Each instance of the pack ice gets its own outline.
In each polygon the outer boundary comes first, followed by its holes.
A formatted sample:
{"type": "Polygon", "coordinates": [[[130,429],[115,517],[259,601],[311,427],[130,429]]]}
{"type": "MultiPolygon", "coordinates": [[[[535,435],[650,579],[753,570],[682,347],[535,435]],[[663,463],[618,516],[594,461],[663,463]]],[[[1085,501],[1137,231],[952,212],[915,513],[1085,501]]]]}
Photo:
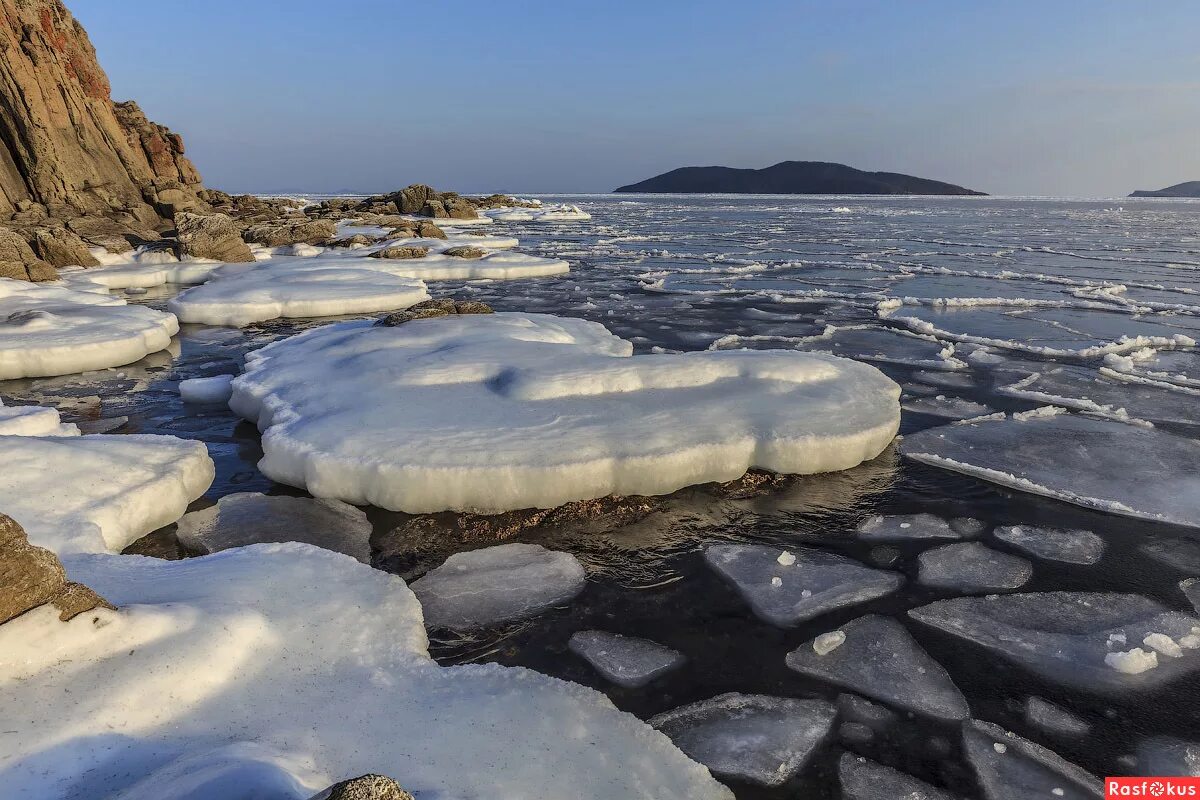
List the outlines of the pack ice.
{"type": "Polygon", "coordinates": [[[1150,428],[1070,414],[1040,414],[1031,416],[1013,415],[1001,421],[991,420],[931,429],[904,437],[900,450],[908,458],[1010,487],[1111,513],[1196,527],[1200,525],[1200,477],[1195,468],[1200,462],[1200,442],[1150,428]]]}
{"type": "Polygon", "coordinates": [[[491,664],[441,668],[429,658],[420,607],[402,581],[341,555],[300,544],[252,545],[182,562],[103,554],[68,558],[67,571],[119,606],[59,622],[57,610],[45,605],[0,627],[0,752],[4,752],[4,795],[68,800],[190,798],[304,800],[335,781],[370,772],[388,773],[420,797],[554,797],[730,800],[730,793],[650,726],[617,709],[599,692],[522,669],[491,664]]]}
{"type": "Polygon", "coordinates": [[[813,473],[847,469],[879,454],[891,441],[899,425],[898,386],[872,367],[832,356],[773,351],[708,352],[631,357],[632,346],[595,322],[537,314],[502,313],[414,320],[392,328],[359,321],[331,325],[278,342],[248,355],[244,374],[234,380],[230,407],[263,431],[262,472],[276,481],[307,489],[312,495],[413,513],[453,510],[491,513],[619,494],[666,494],[692,484],[736,479],[753,467],[784,473],[813,473]]]}
{"type": "Polygon", "coordinates": [[[552,551],[535,544],[513,543],[453,554],[441,565],[412,584],[412,590],[421,602],[426,623],[431,627],[465,630],[533,616],[550,607],[571,600],[584,589],[586,573],[578,560],[569,553],[552,551]]]}
{"type": "Polygon", "coordinates": [[[1158,685],[1200,669],[1200,619],[1168,609],[1152,600],[1132,594],[1076,592],[1047,592],[946,599],[908,611],[910,617],[924,624],[979,645],[1047,679],[1088,691],[1118,691],[1158,685]]]}
{"type": "Polygon", "coordinates": [[[586,660],[605,678],[621,687],[634,688],[643,686],[658,677],[681,666],[686,659],[681,653],[658,643],[644,639],[595,630],[573,633],[568,643],[569,648],[586,660]]]}
{"type": "Polygon", "coordinates": [[[363,511],[339,501],[286,496],[270,496],[257,493],[235,493],[220,498],[215,506],[185,514],[177,523],[177,537],[186,547],[203,554],[256,543],[283,542],[301,542],[348,555],[363,563],[370,563],[370,539],[372,527],[363,511]]]}
{"type": "Polygon", "coordinates": [[[785,551],[762,545],[719,544],[707,547],[704,553],[705,561],[737,590],[762,620],[780,626],[792,626],[830,611],[866,602],[893,592],[905,582],[903,576],[897,573],[869,568],[847,557],[814,548],[800,547],[785,551]]]}
{"type": "Polygon", "coordinates": [[[714,774],[766,786],[779,786],[799,773],[813,752],[828,735],[836,714],[834,706],[825,701],[729,693],[668,711],[651,718],[650,724],[664,733],[687,755],[708,767],[714,774]]]}
{"type": "Polygon", "coordinates": [[[886,617],[867,615],[840,627],[835,647],[822,646],[822,636],[803,645],[786,655],[787,666],[798,673],[823,680],[904,709],[942,719],[959,720],[966,718],[970,712],[966,700],[944,669],[922,649],[900,623],[886,617]]]}
{"type": "Polygon", "coordinates": [[[488,209],[481,209],[479,213],[493,220],[503,222],[550,222],[583,221],[592,219],[590,213],[582,210],[577,205],[567,204],[560,204],[552,206],[543,206],[535,208],[517,207],[499,207],[488,209]]]}
{"type": "Polygon", "coordinates": [[[79,291],[60,285],[20,281],[4,278],[0,280],[0,380],[30,377],[53,376],[126,365],[168,347],[178,330],[178,322],[173,315],[136,305],[127,305],[122,299],[91,291],[79,291]]]}

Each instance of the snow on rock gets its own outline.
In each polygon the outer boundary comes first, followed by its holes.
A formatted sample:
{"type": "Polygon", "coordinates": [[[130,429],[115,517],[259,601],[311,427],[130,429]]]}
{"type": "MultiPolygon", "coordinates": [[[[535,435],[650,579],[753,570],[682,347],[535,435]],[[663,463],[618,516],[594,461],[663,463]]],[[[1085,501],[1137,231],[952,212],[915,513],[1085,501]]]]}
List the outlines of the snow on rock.
{"type": "Polygon", "coordinates": [[[881,453],[899,427],[898,386],[870,366],[828,356],[774,351],[705,352],[631,357],[632,346],[594,322],[536,314],[501,313],[424,319],[389,328],[362,321],[329,325],[270,345],[248,355],[245,373],[234,381],[230,407],[263,430],[262,472],[274,480],[306,489],[314,495],[413,513],[453,510],[491,513],[607,496],[666,494],[692,484],[734,480],[751,468],[805,474],[846,469],[881,453]]]}
{"type": "Polygon", "coordinates": [[[941,719],[958,720],[968,717],[970,713],[966,700],[944,669],[923,650],[901,624],[889,618],[869,614],[842,626],[844,642],[836,648],[822,652],[815,641],[801,646],[787,655],[786,662],[789,668],[804,675],[820,679],[901,708],[941,719]]]}
{"type": "Polygon", "coordinates": [[[651,718],[650,724],[664,733],[687,755],[706,766],[716,775],[765,786],[780,786],[797,775],[815,750],[826,738],[832,726],[836,712],[833,705],[825,701],[729,693],[668,711],[651,718]]]}
{"type": "MultiPolygon", "coordinates": [[[[487,209],[480,209],[479,213],[493,220],[503,222],[551,222],[582,221],[591,220],[591,215],[576,205],[565,204],[534,208],[518,207],[498,207],[487,209]]],[[[453,224],[457,220],[449,222],[453,224]]]]}
{"type": "Polygon", "coordinates": [[[957,796],[891,768],[850,753],[843,753],[838,762],[838,774],[844,800],[956,800],[957,796]]]}
{"type": "Polygon", "coordinates": [[[1026,559],[994,550],[978,542],[961,542],[934,548],[923,553],[918,557],[920,583],[931,588],[945,589],[972,593],[1014,590],[1024,585],[1032,575],[1032,565],[1026,559]]]}
{"type": "Polygon", "coordinates": [[[1153,736],[1139,742],[1136,752],[1138,774],[1160,776],[1200,777],[1200,742],[1190,742],[1167,736],[1153,736]]]}
{"type": "Polygon", "coordinates": [[[580,593],[585,585],[585,571],[577,559],[569,553],[550,551],[540,545],[513,543],[453,554],[441,565],[412,584],[412,588],[422,605],[426,622],[430,627],[466,630],[534,616],[552,606],[568,602],[580,593]]]}
{"type": "Polygon", "coordinates": [[[875,515],[867,518],[860,523],[857,529],[857,538],[866,541],[884,542],[918,540],[957,540],[962,538],[962,534],[955,530],[947,520],[930,514],[922,513],[913,515],[897,515],[893,516],[875,515]]]}
{"type": "Polygon", "coordinates": [[[280,318],[302,318],[369,313],[403,309],[429,298],[424,282],[412,278],[400,277],[378,269],[357,268],[348,264],[321,269],[311,267],[318,262],[314,259],[296,259],[281,263],[262,263],[249,269],[222,274],[222,269],[209,283],[186,290],[168,302],[168,308],[181,322],[238,327],[280,318]]]}
{"type": "Polygon", "coordinates": [[[119,298],[90,291],[78,291],[58,285],[18,281],[0,278],[0,380],[29,377],[53,376],[126,365],[168,347],[178,330],[176,317],[143,306],[129,305],[119,298]]]}
{"type": "Polygon", "coordinates": [[[38,406],[5,406],[0,400],[0,436],[76,436],[80,434],[78,425],[62,422],[58,410],[54,408],[38,406]]]}
{"type": "Polygon", "coordinates": [[[24,527],[31,543],[59,554],[119,551],[140,537],[180,518],[189,503],[204,493],[214,480],[215,468],[203,443],[168,436],[132,434],[42,437],[0,436],[0,508],[24,527]]]}
{"type": "MultiPolygon", "coordinates": [[[[1077,592],[1048,592],[941,600],[909,611],[910,618],[976,644],[1050,680],[1087,691],[1117,691],[1158,685],[1200,669],[1200,649],[1184,649],[1179,658],[1155,657],[1156,667],[1136,673],[1126,672],[1110,662],[1109,655],[1137,647],[1149,633],[1161,633],[1178,642],[1200,624],[1198,619],[1163,607],[1153,600],[1131,594],[1077,592]]],[[[1128,657],[1118,657],[1117,664],[1124,664],[1128,657]]]]}
{"type": "Polygon", "coordinates": [[[705,561],[744,598],[757,616],[769,623],[780,626],[793,626],[828,612],[866,602],[893,592],[905,582],[903,576],[897,573],[869,568],[847,557],[814,548],[798,547],[790,551],[797,559],[793,564],[785,567],[776,561],[779,551],[775,548],[759,545],[720,544],[707,547],[704,552],[705,561]]]}
{"type": "Polygon", "coordinates": [[[635,688],[643,686],[660,676],[681,666],[687,659],[677,651],[652,641],[595,630],[577,632],[571,636],[568,645],[571,650],[586,660],[606,679],[622,687],[635,688]]]}
{"type": "Polygon", "coordinates": [[[180,382],[179,387],[181,397],[184,402],[196,404],[223,404],[227,403],[232,393],[232,375],[219,375],[210,377],[187,379],[180,382]]]}
{"type": "Polygon", "coordinates": [[[986,421],[931,429],[904,437],[900,450],[908,458],[1017,489],[1111,513],[1196,527],[1200,525],[1200,476],[1195,467],[1200,461],[1200,442],[1153,429],[1075,415],[1042,413],[1035,416],[1013,416],[1002,421],[986,421]]]}
{"type": "Polygon", "coordinates": [[[370,539],[372,527],[363,511],[339,501],[286,496],[270,496],[257,493],[237,493],[221,497],[216,505],[184,515],[177,524],[177,535],[181,543],[192,550],[205,554],[256,543],[301,542],[348,555],[363,563],[370,563],[370,539]]]}
{"type": "Polygon", "coordinates": [[[370,772],[387,773],[422,797],[612,797],[728,800],[732,795],[660,734],[592,690],[526,670],[489,664],[441,668],[429,658],[420,605],[401,580],[337,554],[300,544],[253,545],[183,562],[109,555],[68,558],[67,573],[110,598],[120,610],[88,613],[62,624],[47,606],[0,626],[0,685],[21,690],[0,692],[0,752],[5,753],[4,790],[8,796],[86,800],[92,798],[306,798],[338,780],[370,772]]]}
{"type": "Polygon", "coordinates": [[[1072,800],[1101,800],[1104,796],[1101,780],[1051,751],[988,722],[971,719],[963,728],[963,742],[964,750],[988,800],[1029,800],[1033,798],[1072,800]]]}
{"type": "Polygon", "coordinates": [[[1027,699],[1024,708],[1024,717],[1029,724],[1049,733],[1068,738],[1077,738],[1088,735],[1092,725],[1068,711],[1039,697],[1033,696],[1027,699]]]}
{"type": "Polygon", "coordinates": [[[1090,565],[1099,561],[1105,552],[1106,544],[1102,538],[1090,531],[1021,526],[998,527],[994,533],[997,539],[1037,558],[1081,565],[1090,565]]]}

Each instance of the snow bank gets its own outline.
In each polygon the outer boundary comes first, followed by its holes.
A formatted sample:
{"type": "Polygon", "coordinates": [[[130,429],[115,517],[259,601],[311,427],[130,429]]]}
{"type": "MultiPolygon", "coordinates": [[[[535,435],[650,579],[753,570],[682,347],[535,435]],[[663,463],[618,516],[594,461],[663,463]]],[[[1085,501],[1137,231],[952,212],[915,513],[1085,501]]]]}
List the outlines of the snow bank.
{"type": "Polygon", "coordinates": [[[157,799],[161,797],[302,800],[332,782],[368,772],[386,772],[420,797],[731,798],[730,793],[659,734],[594,691],[522,669],[487,664],[442,669],[428,658],[420,607],[400,579],[304,544],[258,545],[179,562],[119,556],[83,556],[67,559],[68,572],[121,607],[118,611],[99,610],[60,624],[55,609],[37,608],[0,629],[0,752],[5,752],[5,796],[22,797],[157,799]]]}
{"type": "Polygon", "coordinates": [[[0,379],[52,376],[125,365],[168,347],[179,327],[174,316],[91,291],[78,291],[65,286],[0,279],[0,379]]]}
{"type": "Polygon", "coordinates": [[[188,504],[206,491],[214,479],[214,466],[203,443],[158,435],[91,435],[46,437],[0,436],[0,509],[24,527],[31,542],[60,554],[118,551],[140,537],[181,517],[188,504]]]}
{"type": "Polygon", "coordinates": [[[263,430],[262,472],[277,481],[308,489],[313,495],[415,513],[454,510],[493,512],[532,507],[554,507],[570,501],[616,494],[666,494],[692,484],[737,479],[751,467],[801,474],[847,469],[877,455],[891,442],[899,424],[898,386],[872,367],[832,356],[770,351],[714,352],[630,357],[632,346],[596,323],[546,315],[498,314],[416,320],[397,327],[378,327],[367,321],[342,323],[301,334],[249,354],[245,373],[234,381],[231,408],[263,430]]]}

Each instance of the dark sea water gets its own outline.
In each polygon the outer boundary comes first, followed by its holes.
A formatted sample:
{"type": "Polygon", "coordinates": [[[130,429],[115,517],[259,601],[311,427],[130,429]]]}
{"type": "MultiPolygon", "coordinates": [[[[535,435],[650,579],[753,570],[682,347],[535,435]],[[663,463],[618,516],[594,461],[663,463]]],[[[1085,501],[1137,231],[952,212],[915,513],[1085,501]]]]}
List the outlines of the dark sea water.
{"type": "MultiPolygon", "coordinates": [[[[589,224],[496,224],[492,230],[519,236],[522,251],[569,260],[569,275],[507,283],[433,283],[431,293],[484,300],[499,310],[544,312],[599,320],[643,353],[737,347],[823,349],[865,356],[905,388],[904,402],[969,400],[993,411],[1025,411],[1045,404],[996,391],[1028,375],[1058,368],[1054,395],[1092,402],[1194,439],[1200,398],[1186,388],[1200,376],[1200,357],[1182,338],[1142,356],[1135,368],[1174,374],[1177,384],[1095,384],[1109,344],[1128,336],[1200,338],[1200,202],[1153,200],[1072,201],[976,198],[833,198],[608,195],[564,198],[593,213],[589,224]],[[899,336],[889,330],[923,331],[929,338],[899,336]],[[828,325],[853,330],[827,335],[828,325]]],[[[992,535],[998,525],[1034,525],[1091,530],[1108,543],[1104,558],[1089,567],[1035,559],[1033,577],[1021,591],[1133,592],[1191,614],[1178,582],[1200,574],[1200,541],[1194,529],[1105,514],[908,461],[893,448],[871,462],[843,473],[805,478],[761,496],[733,501],[701,488],[667,497],[662,510],[623,528],[599,522],[517,537],[576,554],[589,570],[589,585],[575,601],[525,622],[464,637],[433,631],[433,654],[444,663],[487,661],[524,666],[600,689],[619,707],[643,718],[726,692],[837,699],[839,689],[786,669],[787,652],[868,612],[897,619],[948,672],[976,716],[1039,743],[1098,775],[1136,773],[1132,755],[1142,741],[1159,734],[1200,741],[1200,673],[1145,691],[1090,693],[1033,674],[979,647],[910,621],[906,611],[962,592],[928,589],[916,583],[916,558],[929,543],[899,543],[885,548],[855,538],[855,527],[869,514],[927,513],[978,519],[987,525],[979,540],[998,550],[1016,552],[992,535]],[[786,629],[765,623],[704,563],[701,549],[715,541],[820,547],[902,572],[910,579],[899,592],[786,629]],[[685,653],[688,664],[640,689],[615,688],[566,647],[572,632],[599,629],[652,639],[685,653]],[[1061,739],[1027,723],[1022,708],[1030,695],[1049,700],[1092,724],[1090,735],[1061,739]]],[[[80,376],[0,383],[5,402],[58,405],[67,419],[101,430],[128,416],[117,431],[166,433],[205,441],[218,467],[217,481],[198,507],[236,490],[298,493],[260,475],[258,432],[225,410],[183,406],[175,389],[180,379],[237,371],[245,352],[321,321],[234,330],[185,326],[176,353],[161,353],[129,367],[80,376]]],[[[834,732],[798,781],[774,791],[734,784],[738,797],[838,797],[835,762],[848,749],[969,797],[980,792],[961,752],[959,728],[900,711],[868,741],[834,732]]],[[[377,549],[393,547],[389,534],[405,517],[371,509],[377,549]]],[[[178,556],[169,527],[133,546],[135,551],[178,556]]],[[[905,410],[901,435],[948,423],[947,418],[905,410]]],[[[379,562],[411,578],[435,564],[416,556],[379,562]]],[[[1162,479],[1131,459],[1120,481],[1151,482],[1162,479]]],[[[162,308],[174,287],[132,299],[162,308]]]]}

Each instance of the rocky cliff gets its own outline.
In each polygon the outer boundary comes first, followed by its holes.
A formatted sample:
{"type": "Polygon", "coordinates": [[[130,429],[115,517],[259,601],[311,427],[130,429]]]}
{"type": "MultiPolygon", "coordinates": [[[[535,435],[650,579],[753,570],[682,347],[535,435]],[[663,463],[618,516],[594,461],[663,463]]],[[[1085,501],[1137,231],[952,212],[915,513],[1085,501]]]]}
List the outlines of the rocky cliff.
{"type": "Polygon", "coordinates": [[[199,208],[200,175],[185,154],[181,137],[150,121],[134,102],[113,103],[108,80],[85,31],[59,0],[0,0],[0,220],[8,219],[19,224],[35,224],[47,219],[65,221],[84,216],[102,217],[138,229],[163,229],[175,211],[199,208]]]}

